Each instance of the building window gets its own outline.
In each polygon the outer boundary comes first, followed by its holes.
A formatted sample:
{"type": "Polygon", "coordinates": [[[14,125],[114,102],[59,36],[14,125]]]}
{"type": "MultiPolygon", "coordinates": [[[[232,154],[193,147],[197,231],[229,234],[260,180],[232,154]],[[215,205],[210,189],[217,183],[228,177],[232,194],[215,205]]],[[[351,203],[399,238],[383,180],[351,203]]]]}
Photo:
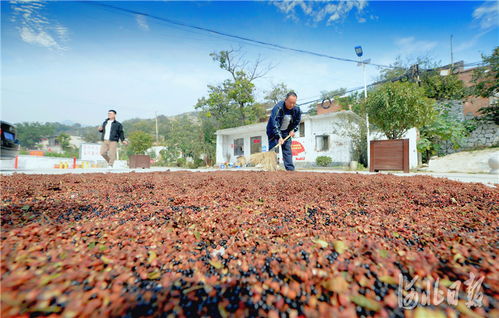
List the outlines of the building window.
{"type": "Polygon", "coordinates": [[[48,140],[48,146],[58,146],[59,144],[58,140],[54,137],[49,137],[48,140]]]}
{"type": "Polygon", "coordinates": [[[329,149],[329,136],[327,135],[322,135],[320,136],[316,136],[316,151],[320,152],[321,151],[328,151],[329,149]]]}
{"type": "Polygon", "coordinates": [[[305,127],[304,122],[301,122],[299,125],[299,136],[301,137],[305,137],[305,127]]]}
{"type": "Polygon", "coordinates": [[[261,136],[254,136],[256,137],[251,137],[250,140],[251,145],[250,146],[250,153],[252,154],[257,153],[262,151],[262,140],[261,136]]]}
{"type": "Polygon", "coordinates": [[[234,139],[234,156],[243,156],[244,154],[244,139],[242,138],[237,138],[239,139],[234,139]]]}

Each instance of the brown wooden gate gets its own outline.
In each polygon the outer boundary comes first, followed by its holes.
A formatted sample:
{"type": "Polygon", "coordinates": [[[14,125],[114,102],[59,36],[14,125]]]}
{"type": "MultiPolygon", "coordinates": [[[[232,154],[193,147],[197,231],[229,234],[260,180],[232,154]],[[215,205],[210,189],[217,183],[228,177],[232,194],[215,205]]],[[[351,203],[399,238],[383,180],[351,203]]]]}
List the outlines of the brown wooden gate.
{"type": "Polygon", "coordinates": [[[129,156],[129,160],[128,162],[129,168],[150,168],[150,156],[148,155],[131,155],[129,156]]]}
{"type": "Polygon", "coordinates": [[[401,170],[409,174],[409,139],[396,139],[394,140],[380,140],[370,141],[370,170],[371,172],[383,170],[401,170]]]}

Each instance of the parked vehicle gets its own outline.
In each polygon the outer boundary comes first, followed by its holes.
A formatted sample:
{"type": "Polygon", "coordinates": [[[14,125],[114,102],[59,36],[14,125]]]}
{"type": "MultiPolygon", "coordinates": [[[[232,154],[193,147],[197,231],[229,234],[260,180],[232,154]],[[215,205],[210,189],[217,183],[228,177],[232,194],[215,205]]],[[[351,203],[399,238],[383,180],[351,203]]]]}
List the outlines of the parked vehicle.
{"type": "Polygon", "coordinates": [[[16,131],[15,126],[4,121],[0,121],[0,134],[1,138],[0,159],[9,159],[13,158],[17,156],[20,148],[18,139],[16,137],[16,131]]]}

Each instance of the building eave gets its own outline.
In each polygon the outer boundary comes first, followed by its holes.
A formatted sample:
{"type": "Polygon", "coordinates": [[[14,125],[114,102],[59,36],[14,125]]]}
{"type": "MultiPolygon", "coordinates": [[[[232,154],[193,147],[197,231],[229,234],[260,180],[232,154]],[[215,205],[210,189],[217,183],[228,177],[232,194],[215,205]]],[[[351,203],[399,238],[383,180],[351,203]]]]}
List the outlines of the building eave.
{"type": "MultiPolygon", "coordinates": [[[[217,135],[230,135],[242,133],[248,133],[258,131],[258,132],[267,130],[266,129],[267,122],[260,123],[242,126],[218,130],[214,133],[217,135]]],[[[347,115],[348,116],[353,116],[361,120],[361,117],[349,110],[344,111],[334,112],[324,114],[316,115],[311,116],[306,114],[302,116],[302,120],[309,120],[331,118],[347,115]]]]}
{"type": "Polygon", "coordinates": [[[240,133],[255,131],[261,131],[262,129],[265,130],[267,122],[263,122],[261,123],[253,124],[249,125],[241,126],[230,128],[225,129],[217,130],[215,134],[218,135],[230,135],[240,133]]]}

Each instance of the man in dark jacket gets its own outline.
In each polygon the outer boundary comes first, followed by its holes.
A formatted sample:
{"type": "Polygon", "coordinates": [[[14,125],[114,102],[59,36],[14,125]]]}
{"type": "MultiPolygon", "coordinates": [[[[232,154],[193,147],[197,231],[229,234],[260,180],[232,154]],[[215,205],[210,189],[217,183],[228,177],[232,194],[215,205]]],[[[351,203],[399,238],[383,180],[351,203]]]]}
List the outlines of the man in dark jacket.
{"type": "Polygon", "coordinates": [[[116,158],[117,148],[118,142],[121,140],[126,146],[127,142],[125,139],[123,128],[121,123],[116,120],[116,110],[108,110],[108,117],[99,128],[99,130],[101,133],[101,140],[103,141],[100,152],[102,156],[108,163],[110,168],[112,167],[116,158]]]}
{"type": "Polygon", "coordinates": [[[297,96],[295,92],[289,92],[286,96],[285,100],[278,103],[273,107],[266,129],[269,142],[269,149],[271,149],[278,144],[282,146],[283,159],[286,170],[291,171],[295,169],[292,158],[291,144],[292,144],[291,138],[294,137],[296,131],[298,130],[301,119],[301,112],[300,107],[296,106],[297,96]],[[289,135],[291,137],[284,141],[284,139],[289,135]]]}

